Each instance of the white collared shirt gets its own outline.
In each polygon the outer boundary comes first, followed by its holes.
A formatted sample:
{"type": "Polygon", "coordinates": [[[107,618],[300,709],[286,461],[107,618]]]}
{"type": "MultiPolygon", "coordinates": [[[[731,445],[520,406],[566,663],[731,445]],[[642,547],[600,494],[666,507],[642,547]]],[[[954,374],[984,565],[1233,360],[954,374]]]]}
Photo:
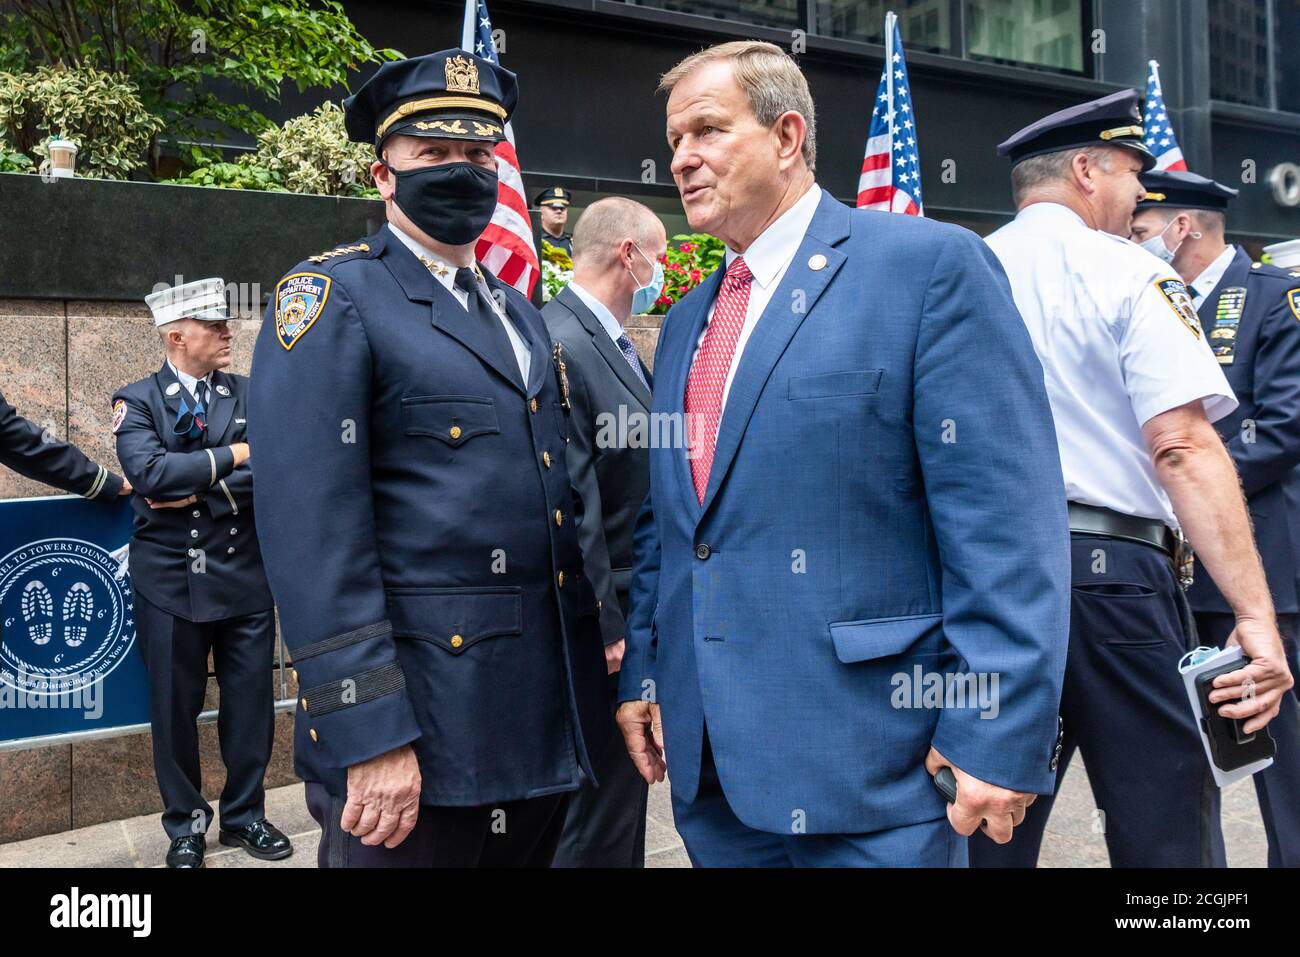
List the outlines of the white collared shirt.
{"type": "Polygon", "coordinates": [[[1228,245],[1223,252],[1202,271],[1188,286],[1193,298],[1194,305],[1199,309],[1206,297],[1212,293],[1235,258],[1236,250],[1232,245],[1228,245]]]}
{"type": "MultiPolygon", "coordinates": [[[[199,379],[178,369],[168,358],[167,364],[182,386],[196,402],[197,400],[196,389],[199,379]]],[[[201,380],[207,385],[209,398],[208,402],[209,408],[216,400],[217,394],[211,385],[212,373],[208,372],[201,380]]]]}
{"type": "Polygon", "coordinates": [[[1128,515],[1159,520],[1176,529],[1178,521],[1150,460],[1141,426],[1157,415],[1200,399],[1211,423],[1231,412],[1238,403],[1195,318],[1179,312],[1175,299],[1190,311],[1188,297],[1170,266],[1132,242],[1089,228],[1075,212],[1058,203],[1037,203],[1023,208],[1014,220],[985,239],[1008,274],[1016,306],[1027,327],[1042,367],[1054,421],[1068,500],[1108,508],[1128,515]]]}
{"type": "MultiPolygon", "coordinates": [[[[730,389],[744,349],[766,307],[771,300],[801,243],[815,214],[822,192],[815,182],[801,198],[758,236],[742,255],[727,247],[723,268],[729,267],[738,256],[742,256],[754,278],[750,288],[746,314],[726,378],[722,398],[722,408],[724,412],[730,389]]],[[[693,365],[713,317],[717,298],[711,306],[691,361],[693,365]]]]}
{"type": "MultiPolygon", "coordinates": [[[[513,323],[503,312],[494,295],[489,294],[484,297],[500,320],[512,347],[524,384],[528,383],[531,348],[513,323]]],[[[444,273],[432,272],[435,277],[456,299],[468,312],[468,293],[455,285],[455,268],[449,265],[444,273]]],[[[391,223],[387,223],[387,228],[409,249],[418,256],[441,262],[440,258],[431,251],[396,227],[391,223]]]]}
{"type": "Polygon", "coordinates": [[[617,345],[620,338],[624,333],[623,327],[604,304],[576,282],[571,282],[567,285],[593,313],[611,339],[617,345]]]}

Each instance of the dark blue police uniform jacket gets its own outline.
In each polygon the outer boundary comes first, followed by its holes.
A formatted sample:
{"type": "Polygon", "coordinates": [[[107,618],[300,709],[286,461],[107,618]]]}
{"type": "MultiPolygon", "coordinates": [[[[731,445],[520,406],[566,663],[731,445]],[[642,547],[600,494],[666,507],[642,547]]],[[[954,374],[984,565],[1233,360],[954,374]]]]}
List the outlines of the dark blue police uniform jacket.
{"type": "Polygon", "coordinates": [[[27,477],[91,499],[109,501],[121,492],[122,479],[90,459],[76,447],[66,442],[51,439],[44,429],[19,415],[0,392],[0,463],[27,477]]]}
{"type": "MultiPolygon", "coordinates": [[[[1215,423],[1238,469],[1254,527],[1256,540],[1277,613],[1300,612],[1300,563],[1295,549],[1300,548],[1300,367],[1300,277],[1270,265],[1254,266],[1248,254],[1238,246],[1235,257],[1217,286],[1198,308],[1199,320],[1211,346],[1221,358],[1233,359],[1221,367],[1240,403],[1235,412],[1215,423]],[[1239,318],[1235,304],[1245,290],[1239,318]]],[[[1188,597],[1194,611],[1230,613],[1231,609],[1204,569],[1198,567],[1188,597]]]]}
{"type": "Polygon", "coordinates": [[[190,408],[194,402],[166,362],[158,372],[120,389],[113,397],[116,449],[123,471],[133,486],[134,534],[128,555],[133,587],[150,602],[173,615],[194,622],[214,621],[262,612],[274,606],[263,569],[253,513],[253,473],[249,460],[235,469],[229,444],[246,441],[247,377],[213,371],[207,427],[199,437],[175,434],[182,401],[190,408]],[[152,509],[145,500],[172,501],[197,494],[198,501],[187,507],[152,509]]]}
{"type": "Polygon", "coordinates": [[[452,806],[481,805],[573,790],[602,744],[608,723],[604,660],[593,590],[584,575],[564,451],[568,424],[548,335],[538,312],[517,292],[489,275],[488,282],[531,347],[529,382],[523,388],[513,355],[505,355],[480,317],[473,317],[386,227],[379,234],[300,264],[281,280],[265,316],[253,362],[250,419],[259,480],[255,493],[267,570],[300,686],[294,765],[298,775],[344,795],[347,767],[412,742],[422,777],[421,804],[452,806]]]}

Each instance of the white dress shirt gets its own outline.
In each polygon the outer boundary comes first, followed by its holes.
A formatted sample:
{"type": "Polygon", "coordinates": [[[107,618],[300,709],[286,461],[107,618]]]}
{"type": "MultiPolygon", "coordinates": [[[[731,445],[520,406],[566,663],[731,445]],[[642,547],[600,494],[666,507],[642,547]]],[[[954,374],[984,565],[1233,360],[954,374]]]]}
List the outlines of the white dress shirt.
{"type": "MultiPolygon", "coordinates": [[[[530,346],[520,333],[513,322],[504,314],[495,297],[489,293],[484,296],[503,326],[511,345],[524,383],[529,381],[528,375],[530,363],[530,346]]],[[[456,268],[446,263],[448,269],[442,273],[431,271],[435,277],[457,300],[468,312],[468,292],[456,286],[454,281],[456,268]]],[[[408,249],[418,256],[442,263],[440,257],[388,222],[387,227],[408,249]]]]}
{"type": "Polygon", "coordinates": [[[576,282],[571,282],[567,285],[593,313],[613,342],[617,345],[620,338],[624,333],[623,327],[604,304],[576,282]]]}
{"type": "MultiPolygon", "coordinates": [[[[180,370],[172,364],[168,357],[167,364],[182,386],[189,394],[193,398],[197,401],[196,388],[200,380],[193,376],[180,370]]],[[[210,370],[202,379],[207,387],[209,397],[208,408],[216,401],[217,395],[211,384],[212,374],[210,370]]]]}
{"type": "MultiPolygon", "coordinates": [[[[724,268],[729,267],[738,256],[742,256],[754,278],[750,288],[746,314],[724,385],[721,410],[725,412],[729,392],[745,346],[762,314],[774,294],[804,237],[816,211],[822,191],[815,182],[800,199],[760,234],[743,254],[726,248],[724,268]]],[[[717,299],[709,308],[705,325],[692,358],[692,366],[712,320],[717,299]]]]}
{"type": "Polygon", "coordinates": [[[1236,254],[1235,247],[1229,245],[1218,257],[1206,267],[1188,287],[1192,295],[1194,304],[1198,309],[1204,301],[1206,296],[1210,295],[1219,283],[1234,259],[1236,254]]]}
{"type": "MultiPolygon", "coordinates": [[[[1235,410],[1237,401],[1197,322],[1181,314],[1173,300],[1188,298],[1171,267],[1134,243],[1090,228],[1068,206],[1040,202],[1024,208],[1013,221],[986,238],[1007,273],[1015,301],[1038,354],[1053,415],[1068,500],[1179,526],[1172,506],[1153,469],[1141,429],[1154,416],[1200,399],[1211,422],[1235,410]]],[[[996,355],[971,360],[997,362],[996,355]]]]}

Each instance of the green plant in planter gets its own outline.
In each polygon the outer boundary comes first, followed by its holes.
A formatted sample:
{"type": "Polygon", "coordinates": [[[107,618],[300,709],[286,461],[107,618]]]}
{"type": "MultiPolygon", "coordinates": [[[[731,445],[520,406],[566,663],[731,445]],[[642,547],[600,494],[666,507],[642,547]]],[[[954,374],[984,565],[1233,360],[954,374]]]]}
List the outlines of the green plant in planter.
{"type": "Polygon", "coordinates": [[[375,156],[369,143],[349,142],[344,124],[344,112],[338,104],[328,101],[309,113],[287,120],[283,126],[270,128],[259,134],[257,154],[241,156],[240,161],[264,167],[280,178],[287,189],[294,192],[346,196],[378,196],[368,169],[375,156]]]}
{"type": "Polygon", "coordinates": [[[77,142],[76,174],[92,178],[126,178],[144,164],[145,151],[152,137],[163,127],[161,121],[144,108],[134,84],[124,76],[102,72],[92,67],[73,69],[42,67],[31,73],[0,73],[0,133],[29,159],[47,159],[46,141],[51,137],[67,138],[77,142]]]}
{"type": "Polygon", "coordinates": [[[570,255],[563,249],[554,246],[544,238],[541,241],[541,265],[543,288],[543,301],[547,301],[558,296],[559,292],[572,281],[574,267],[570,255]]]}
{"type": "Polygon", "coordinates": [[[651,310],[651,314],[665,314],[669,308],[702,282],[725,260],[725,246],[721,240],[707,234],[675,234],[662,260],[665,271],[665,283],[660,296],[651,310]]]}
{"type": "Polygon", "coordinates": [[[325,103],[312,112],[289,120],[282,127],[272,127],[259,134],[257,151],[240,155],[235,162],[206,161],[185,176],[168,182],[181,184],[243,189],[286,191],[313,194],[378,198],[369,170],[373,155],[369,144],[349,142],[345,131],[341,107],[334,103],[325,103]]]}
{"type": "MultiPolygon", "coordinates": [[[[15,71],[46,65],[90,66],[131,76],[146,109],[163,120],[170,140],[211,140],[227,128],[255,135],[269,124],[265,116],[246,104],[257,99],[278,100],[283,82],[292,82],[299,91],[343,85],[359,65],[402,57],[396,50],[377,50],[360,35],[336,0],[8,0],[0,6],[0,69],[15,71]],[[213,81],[218,83],[231,92],[215,93],[213,81]]],[[[157,160],[151,148],[150,163],[157,160]]]]}
{"type": "Polygon", "coordinates": [[[35,168],[31,159],[25,155],[14,150],[7,144],[0,140],[0,172],[31,172],[35,168]]]}

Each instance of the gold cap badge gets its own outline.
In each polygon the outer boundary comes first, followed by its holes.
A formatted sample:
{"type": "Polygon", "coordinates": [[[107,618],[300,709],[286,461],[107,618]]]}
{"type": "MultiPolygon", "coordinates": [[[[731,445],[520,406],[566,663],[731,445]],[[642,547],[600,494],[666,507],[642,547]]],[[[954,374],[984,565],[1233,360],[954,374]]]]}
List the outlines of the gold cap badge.
{"type": "Polygon", "coordinates": [[[475,63],[466,57],[459,55],[446,59],[445,67],[446,88],[448,92],[458,92],[478,95],[480,91],[478,69],[475,63]]]}

